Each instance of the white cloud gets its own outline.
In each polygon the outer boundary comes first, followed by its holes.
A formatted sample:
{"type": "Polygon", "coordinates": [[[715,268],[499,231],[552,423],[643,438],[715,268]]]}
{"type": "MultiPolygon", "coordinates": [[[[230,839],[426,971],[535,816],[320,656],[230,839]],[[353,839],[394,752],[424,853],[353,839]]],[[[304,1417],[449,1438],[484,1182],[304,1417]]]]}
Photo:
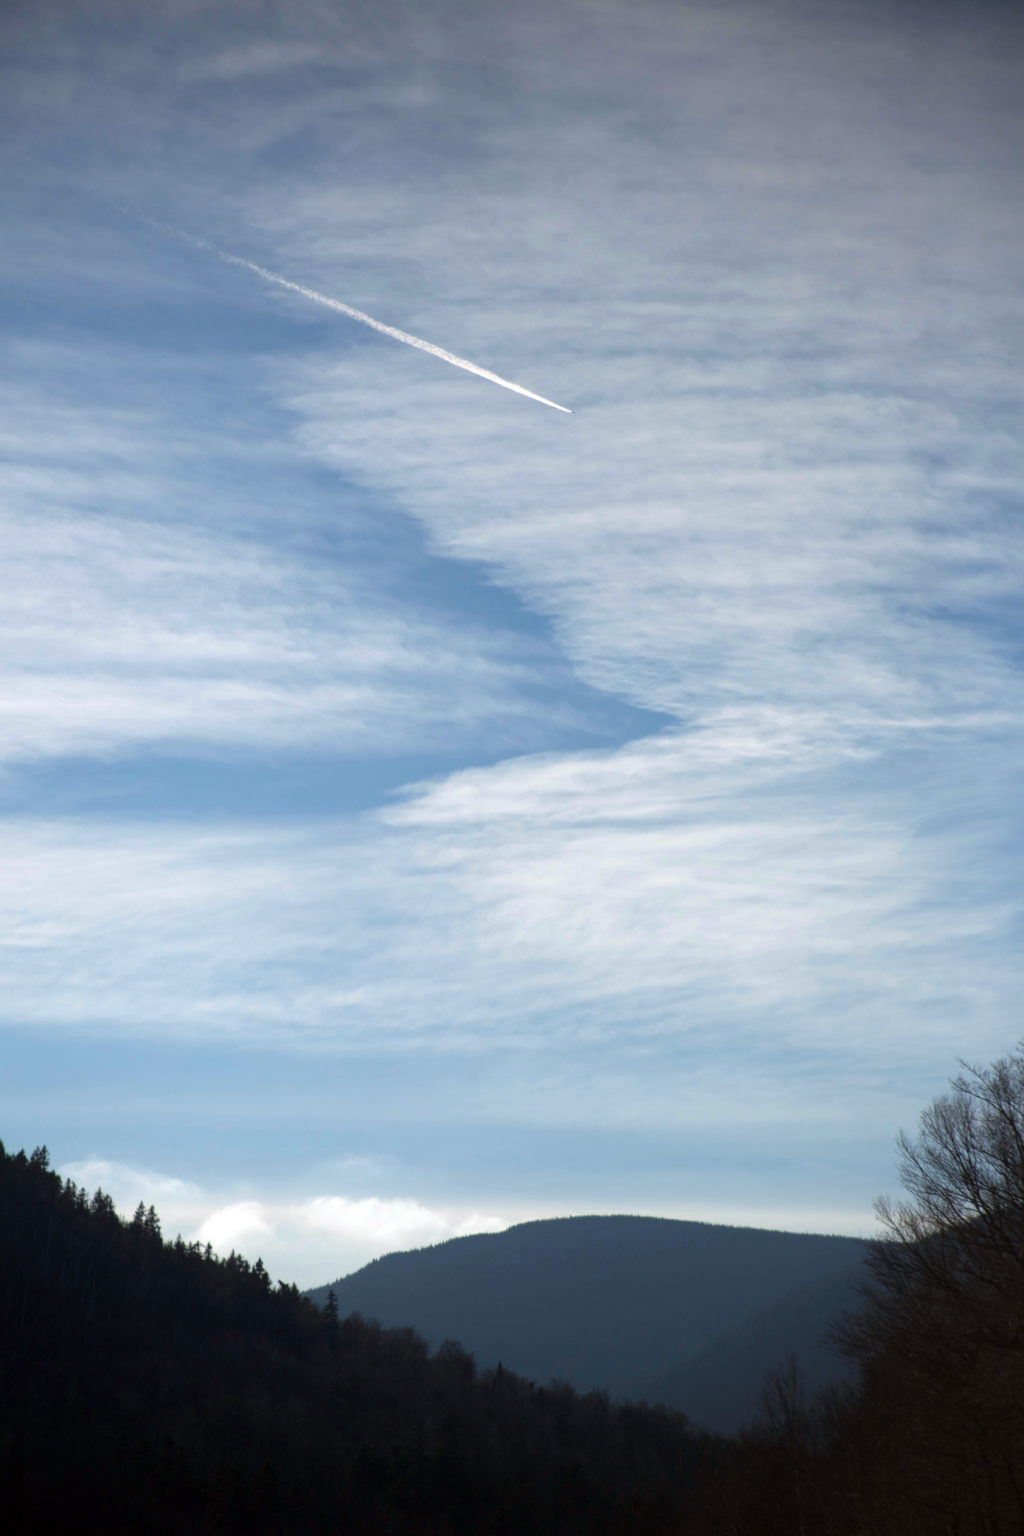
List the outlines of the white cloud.
{"type": "Polygon", "coordinates": [[[1018,625],[1024,601],[1024,548],[1008,508],[1023,473],[1015,354],[1020,209],[1005,197],[1008,167],[986,101],[1006,100],[1007,62],[981,39],[948,35],[949,91],[940,109],[904,22],[856,39],[833,10],[791,33],[785,10],[670,19],[661,10],[579,26],[581,81],[554,77],[551,50],[509,46],[509,101],[529,90],[533,114],[492,115],[481,155],[450,166],[442,189],[409,176],[340,195],[314,178],[240,205],[295,273],[330,293],[375,256],[377,279],[360,301],[425,334],[441,334],[579,410],[571,422],[544,419],[384,352],[322,353],[275,369],[271,386],[296,414],[298,440],[312,457],[375,486],[420,518],[443,553],[479,561],[551,623],[575,668],[590,683],[673,716],[680,728],[612,753],[561,754],[453,775],[381,818],[399,837],[380,840],[380,869],[391,872],[390,975],[337,991],[337,1029],[364,1016],[368,1038],[403,1026],[440,1040],[674,1037],[684,1050],[703,1035],[807,1046],[845,1040],[894,1059],[909,1049],[949,1059],[966,1036],[1002,1043],[1019,976],[1020,889],[1005,851],[1017,825],[1011,771],[1024,741],[1018,625]],[[401,261],[386,233],[401,228],[401,261]]]}
{"type": "MultiPolygon", "coordinates": [[[[904,784],[857,785],[873,763],[796,718],[733,714],[699,732],[665,735],[612,752],[547,756],[464,773],[425,787],[393,812],[352,823],[236,827],[234,831],[23,821],[4,828],[10,878],[0,908],[9,944],[0,953],[7,1012],[12,1022],[325,1050],[480,1049],[566,1044],[703,1054],[709,1030],[716,1035],[723,1085],[732,1093],[736,1050],[855,1048],[877,1061],[930,1051],[950,1060],[962,1046],[966,1019],[973,1039],[998,1043],[1020,982],[1011,864],[986,806],[1010,787],[997,752],[980,775],[977,753],[949,743],[940,774],[912,759],[904,784]]],[[[779,1098],[751,1069],[744,1081],[750,1115],[779,1098]]],[[[525,1082],[506,1111],[533,1114],[525,1082]]],[[[809,1103],[820,1104],[821,1083],[805,1083],[809,1103]]]]}
{"type": "MultiPolygon", "coordinates": [[[[121,1215],[130,1218],[139,1202],[156,1207],[165,1237],[180,1231],[187,1239],[210,1245],[222,1257],[235,1250],[252,1261],[261,1256],[276,1277],[305,1285],[319,1284],[358,1267],[383,1253],[436,1243],[452,1237],[505,1230],[511,1219],[458,1208],[439,1209],[407,1196],[319,1194],[291,1196],[275,1188],[256,1195],[250,1190],[241,1199],[229,1191],[203,1187],[181,1178],[99,1157],[64,1164],[58,1171],[91,1192],[98,1187],[111,1195],[121,1215]]],[[[353,1157],[336,1165],[362,1181],[371,1169],[370,1159],[353,1157]]]]}
{"type": "Polygon", "coordinates": [[[122,1217],[130,1219],[140,1202],[147,1207],[154,1206],[160,1218],[165,1238],[179,1232],[193,1234],[198,1224],[203,1221],[210,1208],[209,1194],[194,1182],[148,1168],[108,1159],[94,1157],[62,1164],[58,1172],[89,1192],[101,1189],[110,1196],[122,1217]]]}
{"type": "MultiPolygon", "coordinates": [[[[259,364],[267,396],[291,415],[300,452],[418,517],[435,552],[476,562],[551,623],[568,659],[587,682],[671,715],[671,731],[612,753],[561,754],[476,769],[421,788],[385,817],[235,832],[29,822],[7,826],[5,1009],[14,1022],[318,1048],[609,1046],[638,1054],[660,1041],[683,1063],[718,1052],[710,1095],[734,1093],[753,1116],[825,1113],[845,1098],[844,1076],[793,1078],[793,1049],[905,1067],[1004,1042],[1021,993],[1018,784],[1024,717],[1019,654],[1024,558],[1011,503],[1023,479],[1016,336],[1021,218],[1012,50],[954,17],[924,55],[909,11],[861,33],[846,7],[754,7],[615,10],[567,4],[454,30],[432,15],[397,40],[399,56],[333,112],[305,93],[176,117],[188,142],[160,185],[169,213],[189,226],[206,206],[222,240],[293,276],[453,346],[580,409],[570,422],[394,348],[336,343],[259,364]],[[435,54],[489,58],[487,93],[430,67],[435,54]],[[276,141],[282,169],[239,179],[238,157],[276,141]],[[313,125],[325,156],[298,163],[283,148],[313,125]],[[454,109],[475,128],[459,156],[448,151],[454,109]],[[767,1080],[750,1065],[755,1050],[782,1063],[767,1080]],[[352,106],[373,100],[352,140],[352,106]]],[[[129,411],[12,400],[9,417],[35,447],[10,485],[12,566],[0,602],[11,636],[7,738],[18,753],[112,751],[180,737],[205,743],[418,742],[460,701],[478,728],[507,685],[490,651],[407,614],[243,531],[232,457],[190,418],[177,438],[156,385],[129,411]],[[215,490],[210,515],[192,516],[191,451],[215,490]],[[132,520],[157,487],[170,527],[132,520]]],[[[166,134],[166,96],[140,114],[142,74],[112,107],[111,130],[138,119],[142,155],[166,134]]],[[[212,74],[273,73],[286,54],[253,42],[211,52],[212,74]]],[[[530,1113],[526,1078],[494,1113],[530,1113]]],[[[676,1111],[648,1085],[646,1101],[664,1125],[676,1111]]],[[[274,309],[274,296],[240,287],[238,303],[274,309]]],[[[180,409],[188,357],[168,388],[180,409]]]]}
{"type": "MultiPolygon", "coordinates": [[[[552,618],[578,672],[590,683],[683,719],[745,703],[819,714],[849,736],[1024,713],[1020,682],[1012,657],[985,621],[993,608],[1019,599],[1024,582],[1024,555],[997,505],[986,512],[985,448],[1009,482],[1022,469],[997,432],[955,421],[928,402],[875,401],[869,410],[840,397],[750,399],[742,386],[705,398],[600,401],[581,413],[570,448],[531,428],[513,480],[498,471],[510,424],[496,412],[476,422],[472,438],[438,392],[397,417],[381,409],[385,392],[406,398],[406,387],[390,363],[349,382],[347,365],[316,364],[291,398],[304,415],[303,439],[315,453],[384,487],[423,518],[448,554],[488,561],[503,581],[552,618]],[[958,471],[937,475],[914,465],[938,457],[961,461],[958,471]],[[333,424],[356,418],[362,430],[339,437],[333,424]]],[[[988,389],[965,365],[962,389],[988,389]]]]}
{"type": "MultiPolygon", "coordinates": [[[[307,1286],[324,1284],[384,1254],[429,1245],[472,1234],[501,1232],[517,1221],[569,1214],[565,1205],[533,1202],[530,1207],[499,1215],[449,1207],[440,1208],[412,1198],[397,1196],[354,1197],[336,1194],[321,1194],[289,1199],[273,1188],[240,1200],[167,1174],[97,1158],[64,1165],[59,1172],[90,1190],[100,1187],[112,1195],[123,1216],[130,1217],[139,1200],[156,1206],[165,1237],[180,1229],[187,1240],[210,1244],[221,1257],[236,1251],[251,1261],[261,1257],[274,1277],[307,1286]]],[[[871,1231],[874,1224],[869,1210],[835,1205],[766,1204],[693,1200],[659,1205],[652,1213],[692,1220],[723,1221],[737,1225],[773,1226],[792,1231],[871,1231]]],[[[618,1207],[587,1202],[586,1213],[617,1213],[618,1207]]]]}
{"type": "Polygon", "coordinates": [[[583,101],[572,79],[553,90],[550,49],[524,46],[537,17],[509,26],[509,93],[537,91],[535,114],[494,115],[484,157],[451,166],[442,190],[410,180],[338,197],[331,186],[293,184],[282,199],[247,198],[252,214],[315,284],[331,292],[351,267],[399,227],[404,268],[386,277],[409,300],[403,323],[459,340],[459,323],[493,361],[581,408],[572,422],[543,421],[382,353],[309,357],[272,382],[300,417],[299,439],[312,455],[387,491],[423,521],[446,554],[486,561],[498,579],[552,619],[574,665],[587,681],[687,720],[752,702],[817,714],[848,737],[1024,713],[1016,661],[989,621],[1024,596],[1024,551],[997,498],[1020,485],[1019,380],[1009,336],[1019,313],[1014,266],[1021,219],[1001,191],[1005,169],[982,101],[1007,83],[1006,63],[971,36],[943,41],[957,59],[941,114],[900,21],[856,44],[829,8],[791,35],[785,11],[630,15],[587,18],[567,5],[550,22],[552,38],[575,17],[573,56],[595,66],[583,101]],[[655,117],[623,117],[639,77],[655,117]]]}
{"type": "MultiPolygon", "coordinates": [[[[304,537],[274,524],[282,506],[267,507],[259,470],[281,474],[281,461],[259,444],[208,441],[206,430],[177,419],[189,381],[150,366],[134,348],[98,348],[92,364],[119,404],[89,401],[80,357],[61,348],[17,348],[12,361],[28,379],[24,394],[11,387],[1,401],[10,453],[0,484],[0,529],[6,554],[0,574],[0,635],[6,659],[0,698],[0,760],[92,754],[107,758],[142,751],[308,750],[344,754],[445,747],[472,741],[483,731],[510,746],[535,740],[538,728],[572,717],[572,708],[538,701],[535,686],[551,663],[530,641],[490,632],[466,619],[417,610],[382,588],[374,561],[318,555],[310,515],[304,537]],[[182,470],[183,433],[192,454],[207,453],[207,475],[232,484],[227,494],[182,470]],[[128,379],[138,381],[140,398],[132,408],[123,401],[128,379]],[[62,378],[49,399],[36,379],[47,374],[62,378]]],[[[351,492],[354,518],[366,514],[357,492],[351,492]]]]}
{"type": "Polygon", "coordinates": [[[499,1219],[474,1213],[460,1218],[424,1206],[414,1200],[367,1198],[351,1199],[340,1196],[325,1196],[312,1199],[301,1208],[300,1215],[310,1226],[327,1231],[351,1242],[373,1245],[385,1244],[393,1247],[420,1246],[475,1232],[492,1232],[502,1230],[507,1224],[499,1219]]]}
{"type": "Polygon", "coordinates": [[[78,1185],[91,1191],[100,1188],[111,1196],[120,1211],[130,1214],[141,1200],[145,1205],[171,1203],[176,1207],[200,1199],[200,1189],[192,1183],[148,1169],[134,1167],[120,1162],[95,1158],[64,1164],[59,1170],[63,1177],[74,1180],[78,1185]]]}
{"type": "Polygon", "coordinates": [[[198,1230],[197,1236],[199,1241],[211,1244],[217,1251],[225,1253],[233,1249],[238,1249],[240,1244],[251,1246],[253,1242],[270,1235],[272,1229],[262,1205],[255,1200],[246,1200],[224,1206],[212,1212],[202,1223],[198,1230]]]}

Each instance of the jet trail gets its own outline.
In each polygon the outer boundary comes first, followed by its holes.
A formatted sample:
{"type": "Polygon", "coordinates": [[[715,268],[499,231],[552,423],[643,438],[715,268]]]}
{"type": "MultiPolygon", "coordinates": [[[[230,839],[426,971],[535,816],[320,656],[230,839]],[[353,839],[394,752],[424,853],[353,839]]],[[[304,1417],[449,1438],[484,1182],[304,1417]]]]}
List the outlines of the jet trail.
{"type": "Polygon", "coordinates": [[[574,414],[570,409],[431,343],[383,322],[345,303],[281,276],[251,261],[223,250],[205,240],[181,230],[161,225],[180,237],[224,261],[250,271],[268,281],[336,311],[366,326],[403,343],[428,353],[452,365],[465,370],[507,389],[567,414],[574,414]]]}

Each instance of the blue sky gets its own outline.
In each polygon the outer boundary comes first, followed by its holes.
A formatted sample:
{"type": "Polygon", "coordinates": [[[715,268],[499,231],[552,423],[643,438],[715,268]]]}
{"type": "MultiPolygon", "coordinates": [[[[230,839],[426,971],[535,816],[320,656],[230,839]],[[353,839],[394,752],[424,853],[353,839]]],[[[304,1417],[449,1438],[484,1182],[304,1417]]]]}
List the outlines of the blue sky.
{"type": "Polygon", "coordinates": [[[274,1274],[315,1284],[383,1250],[538,1215],[618,1209],[852,1233],[870,1227],[872,1197],[893,1184],[892,1142],[965,1057],[989,1059],[1021,1036],[1022,486],[1020,20],[1002,5],[660,3],[211,5],[32,5],[4,20],[3,449],[0,1134],[10,1147],[47,1141],[58,1165],[130,1205],[154,1198],[168,1227],[264,1256],[274,1274]],[[153,226],[173,225],[573,407],[566,417],[376,334],[153,226]]]}

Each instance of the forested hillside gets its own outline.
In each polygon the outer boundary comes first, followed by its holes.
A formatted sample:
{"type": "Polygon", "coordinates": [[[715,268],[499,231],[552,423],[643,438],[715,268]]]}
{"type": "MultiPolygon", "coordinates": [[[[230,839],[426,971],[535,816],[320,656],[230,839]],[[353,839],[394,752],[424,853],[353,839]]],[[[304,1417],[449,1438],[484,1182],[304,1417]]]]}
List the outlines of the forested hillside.
{"type": "Polygon", "coordinates": [[[320,1310],[289,1285],[272,1286],[262,1266],[163,1239],[152,1208],[124,1224],[104,1194],[87,1195],[48,1170],[45,1151],[0,1156],[0,1481],[5,1530],[17,1536],[195,1533],[451,1533],[614,1533],[677,1528],[683,1517],[695,1467],[706,1449],[678,1415],[646,1409],[614,1409],[599,1394],[581,1398],[567,1387],[540,1389],[503,1370],[480,1374],[460,1346],[448,1343],[432,1356],[418,1336],[320,1310]]]}
{"type": "MultiPolygon", "coordinates": [[[[671,1398],[679,1406],[675,1371],[791,1292],[861,1262],[866,1246],[853,1238],[777,1232],[640,1216],[585,1216],[523,1223],[502,1233],[468,1236],[411,1252],[390,1254],[310,1294],[321,1304],[332,1287],[343,1311],[355,1310],[389,1325],[412,1325],[432,1343],[456,1335],[485,1367],[499,1363],[542,1383],[556,1376],[583,1390],[601,1388],[620,1398],[671,1398]]],[[[725,1413],[730,1429],[756,1410],[764,1373],[794,1350],[814,1369],[818,1338],[829,1318],[808,1320],[797,1306],[774,1327],[767,1358],[754,1347],[749,1371],[735,1383],[736,1411],[725,1413]]]]}
{"type": "Polygon", "coordinates": [[[647,1386],[643,1399],[684,1410],[694,1421],[709,1429],[731,1434],[754,1422],[762,1412],[765,1381],[780,1368],[795,1366],[805,1393],[813,1394],[830,1385],[850,1381],[855,1371],[829,1334],[841,1317],[859,1303],[858,1287],[866,1278],[863,1257],[854,1263],[789,1291],[785,1296],[745,1317],[738,1325],[715,1336],[709,1343],[647,1386]]]}
{"type": "MultiPolygon", "coordinates": [[[[0,1158],[0,1486],[5,1530],[16,1536],[218,1533],[275,1536],[574,1536],[1021,1536],[1024,1513],[1024,1049],[985,1070],[969,1070],[923,1114],[918,1136],[899,1138],[905,1202],[880,1208],[886,1236],[869,1248],[866,1285],[836,1335],[856,1372],[848,1384],[810,1400],[795,1371],[782,1370],[768,1383],[760,1422],[729,1440],[699,1434],[668,1409],[611,1406],[606,1396],[532,1384],[502,1368],[480,1371],[461,1345],[448,1342],[432,1354],[419,1336],[318,1307],[289,1285],[272,1285],[262,1266],[161,1237],[155,1210],[121,1222],[106,1195],[89,1196],[49,1170],[45,1150],[0,1158]]],[[[828,1306],[850,1276],[832,1276],[804,1293],[803,1306],[828,1306]]],[[[790,1296],[750,1327],[775,1326],[795,1299],[790,1296]]],[[[715,1345],[723,1370],[738,1342],[715,1345]]]]}

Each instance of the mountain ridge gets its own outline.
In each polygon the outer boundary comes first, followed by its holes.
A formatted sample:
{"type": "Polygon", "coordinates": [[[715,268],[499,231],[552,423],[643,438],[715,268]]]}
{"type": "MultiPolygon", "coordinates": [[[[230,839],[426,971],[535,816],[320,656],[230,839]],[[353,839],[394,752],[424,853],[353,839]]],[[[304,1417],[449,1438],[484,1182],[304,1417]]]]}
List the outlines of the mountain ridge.
{"type": "MultiPolygon", "coordinates": [[[[686,1362],[801,1288],[859,1264],[867,1246],[860,1239],[838,1235],[797,1233],[634,1215],[553,1217],[522,1223],[495,1234],[475,1234],[380,1257],[354,1273],[306,1293],[322,1304],[333,1289],[341,1314],[357,1312],[390,1326],[414,1326],[435,1348],[447,1338],[458,1340],[486,1368],[500,1364],[532,1380],[562,1379],[579,1390],[603,1389],[618,1399],[661,1401],[671,1392],[673,1407],[692,1412],[672,1389],[686,1362]]],[[[818,1341],[800,1336],[798,1315],[783,1314],[783,1353],[813,1354],[818,1341]]],[[[750,1382],[737,1385],[738,1399],[750,1400],[750,1382]]],[[[814,1374],[829,1376],[818,1359],[814,1374]]]]}

